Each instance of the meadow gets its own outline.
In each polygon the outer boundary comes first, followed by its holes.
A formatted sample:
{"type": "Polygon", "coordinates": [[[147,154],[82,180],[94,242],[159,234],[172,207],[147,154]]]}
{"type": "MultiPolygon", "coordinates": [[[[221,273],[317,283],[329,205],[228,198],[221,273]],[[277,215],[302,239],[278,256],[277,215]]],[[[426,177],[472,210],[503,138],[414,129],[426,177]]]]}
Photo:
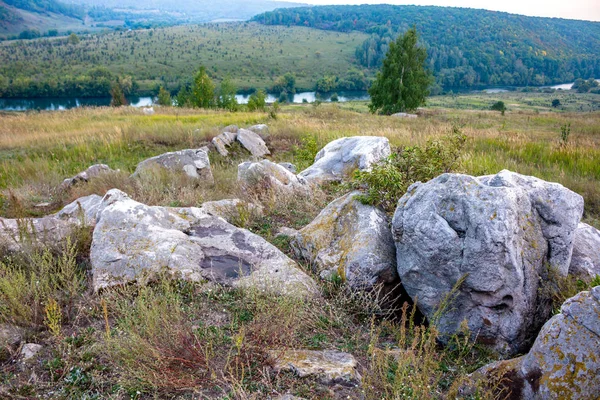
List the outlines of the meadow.
{"type": "Polygon", "coordinates": [[[0,43],[0,57],[4,62],[0,69],[0,75],[9,78],[38,78],[46,82],[59,70],[61,76],[70,75],[74,77],[84,74],[97,67],[105,67],[115,75],[129,75],[136,79],[142,90],[154,90],[156,85],[164,84],[173,89],[179,81],[191,79],[200,65],[206,66],[210,74],[220,79],[230,76],[234,84],[240,89],[271,87],[278,77],[288,72],[295,72],[298,88],[313,89],[318,79],[326,75],[335,75],[348,70],[353,63],[355,49],[368,35],[356,32],[348,33],[329,32],[303,27],[272,27],[251,23],[220,23],[216,24],[188,25],[157,29],[113,32],[97,35],[82,35],[78,44],[70,44],[63,38],[0,43]]]}
{"type": "MultiPolygon", "coordinates": [[[[435,324],[421,325],[410,307],[385,308],[370,295],[346,291],[339,283],[320,281],[324,298],[317,304],[283,298],[275,299],[250,291],[219,288],[164,279],[146,287],[125,287],[93,294],[89,285],[89,230],[76,231],[71,242],[53,248],[2,258],[0,265],[0,296],[12,306],[0,308],[0,322],[20,325],[28,342],[44,343],[41,362],[24,369],[15,362],[0,363],[0,397],[108,398],[115,399],[175,398],[262,399],[286,393],[313,399],[367,398],[460,399],[460,386],[469,381],[468,374],[496,357],[482,347],[458,336],[444,349],[437,344],[435,324]],[[298,379],[291,374],[270,373],[267,348],[337,349],[350,352],[358,358],[363,386],[326,388],[314,379],[298,379]]],[[[440,104],[423,109],[418,119],[402,119],[365,113],[365,103],[286,105],[278,113],[209,111],[157,107],[154,116],[133,108],[83,108],[60,112],[0,113],[0,215],[7,217],[37,216],[58,210],[65,203],[88,193],[102,194],[115,186],[148,205],[197,206],[208,200],[236,197],[252,199],[236,185],[237,164],[246,157],[240,149],[233,149],[230,159],[211,154],[215,184],[201,186],[177,176],[157,175],[139,181],[128,177],[140,160],[169,151],[206,145],[225,125],[269,124],[270,136],[267,141],[273,160],[293,162],[301,169],[310,165],[316,151],[333,139],[353,135],[378,135],[388,137],[394,146],[422,145],[431,138],[442,138],[456,127],[468,137],[460,160],[460,171],[476,175],[491,174],[506,169],[561,183],[585,197],[585,221],[600,228],[600,112],[543,111],[530,109],[510,109],[505,115],[487,110],[466,110],[444,107],[440,104]],[[66,191],[58,189],[60,182],[97,162],[121,170],[66,191]]],[[[281,226],[302,228],[330,201],[348,188],[335,185],[313,193],[310,197],[280,198],[265,202],[265,217],[236,222],[267,239],[292,257],[287,239],[275,235],[281,226]]],[[[476,399],[506,398],[506,394],[483,388],[461,398],[476,399]]],[[[302,260],[296,260],[310,274],[311,266],[302,260]]],[[[565,290],[560,299],[572,292],[565,290]]]]}

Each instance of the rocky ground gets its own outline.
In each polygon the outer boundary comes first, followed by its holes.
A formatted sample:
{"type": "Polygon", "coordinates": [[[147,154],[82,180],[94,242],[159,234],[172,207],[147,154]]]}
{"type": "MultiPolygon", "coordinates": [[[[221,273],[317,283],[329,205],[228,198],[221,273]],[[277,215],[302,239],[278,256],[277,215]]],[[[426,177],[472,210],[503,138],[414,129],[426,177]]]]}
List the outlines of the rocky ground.
{"type": "Polygon", "coordinates": [[[441,164],[420,172],[422,182],[404,180],[399,188],[388,188],[395,176],[381,176],[381,197],[373,191],[377,176],[358,182],[356,176],[394,171],[381,168],[393,157],[412,157],[410,165],[418,170],[420,149],[401,152],[382,136],[351,136],[330,141],[300,168],[288,161],[275,162],[269,127],[263,124],[244,127],[226,126],[203,146],[155,155],[138,163],[131,177],[106,165],[95,165],[59,184],[64,193],[81,193],[123,181],[102,193],[84,195],[53,214],[31,218],[3,218],[0,233],[4,256],[0,269],[0,343],[2,398],[143,398],[338,399],[431,398],[594,399],[600,391],[600,231],[583,222],[585,198],[560,184],[505,170],[484,177],[444,172],[452,153],[436,143],[423,147],[428,158],[423,165],[441,164]],[[218,165],[228,160],[237,167],[236,197],[202,202],[194,206],[146,204],[123,189],[158,180],[183,183],[179,190],[217,186],[222,176],[218,165]],[[398,194],[391,209],[372,201],[398,194]]]}

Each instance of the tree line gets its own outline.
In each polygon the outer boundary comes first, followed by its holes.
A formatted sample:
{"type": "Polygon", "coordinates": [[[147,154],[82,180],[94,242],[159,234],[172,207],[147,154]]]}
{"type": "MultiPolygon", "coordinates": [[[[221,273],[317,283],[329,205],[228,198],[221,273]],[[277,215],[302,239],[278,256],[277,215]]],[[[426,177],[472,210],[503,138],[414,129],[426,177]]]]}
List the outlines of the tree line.
{"type": "Polygon", "coordinates": [[[374,5],[356,6],[326,6],[280,9],[255,16],[252,20],[267,25],[296,25],[343,32],[356,30],[368,33],[370,37],[357,47],[355,57],[360,64],[368,68],[379,68],[388,50],[391,42],[414,25],[421,34],[421,43],[428,51],[427,66],[435,75],[437,84],[446,87],[469,87],[481,85],[497,85],[532,86],[566,82],[600,76],[600,23],[596,22],[530,17],[482,10],[442,7],[374,5]]]}

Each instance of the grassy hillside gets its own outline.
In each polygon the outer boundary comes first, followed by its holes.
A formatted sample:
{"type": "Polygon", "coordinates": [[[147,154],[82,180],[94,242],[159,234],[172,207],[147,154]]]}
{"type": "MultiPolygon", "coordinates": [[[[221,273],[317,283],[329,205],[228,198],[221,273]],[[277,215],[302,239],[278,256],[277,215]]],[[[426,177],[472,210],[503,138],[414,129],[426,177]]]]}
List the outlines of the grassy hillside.
{"type": "Polygon", "coordinates": [[[255,16],[253,20],[264,24],[275,25],[297,25],[344,32],[359,30],[370,34],[370,38],[362,43],[356,50],[357,59],[366,67],[378,67],[387,51],[388,42],[415,24],[429,53],[428,62],[440,85],[449,86],[500,85],[539,85],[572,81],[580,76],[586,78],[600,76],[600,22],[595,22],[533,17],[466,8],[375,5],[329,6],[281,9],[255,16]]]}
{"type": "MultiPolygon", "coordinates": [[[[44,345],[35,362],[24,364],[0,353],[0,398],[164,398],[263,399],[286,393],[309,399],[390,399],[507,398],[484,391],[468,397],[460,394],[460,386],[469,380],[467,375],[497,356],[461,336],[444,348],[439,345],[435,325],[421,326],[407,308],[394,314],[405,319],[382,319],[393,311],[381,308],[373,297],[315,277],[324,296],[317,302],[302,302],[249,291],[162,279],[146,287],[134,285],[92,293],[89,274],[90,230],[76,230],[71,245],[60,245],[40,253],[33,251],[0,260],[0,296],[9,306],[0,308],[0,322],[20,325],[25,342],[44,345]],[[343,386],[325,387],[313,378],[300,379],[292,373],[271,374],[266,349],[326,349],[350,352],[358,359],[363,387],[343,386]],[[385,352],[392,346],[396,353],[385,352]]],[[[151,117],[131,107],[116,108],[77,109],[62,112],[0,113],[0,215],[14,217],[48,214],[74,198],[91,193],[103,194],[115,186],[148,205],[196,206],[208,200],[234,197],[247,198],[236,182],[237,164],[246,156],[234,152],[231,159],[211,155],[215,185],[199,185],[176,176],[158,174],[137,181],[128,177],[139,161],[166,151],[203,146],[228,123],[243,126],[263,122],[269,124],[272,160],[294,162],[301,168],[310,164],[315,151],[337,137],[357,135],[384,135],[395,145],[422,144],[432,138],[441,138],[456,126],[469,137],[461,159],[462,171],[474,174],[492,174],[504,168],[562,183],[586,197],[585,221],[600,226],[600,152],[600,113],[537,112],[532,110],[508,111],[504,117],[493,111],[427,108],[419,119],[400,119],[347,109],[357,104],[286,106],[273,121],[267,113],[227,112],[161,108],[151,117]],[[56,188],[63,179],[100,161],[122,171],[85,183],[68,192],[56,188]],[[560,143],[560,127],[570,123],[572,133],[567,143],[560,143]]],[[[292,257],[288,240],[275,235],[281,226],[300,228],[310,222],[329,200],[348,189],[335,186],[310,195],[270,198],[264,202],[266,217],[239,219],[238,224],[264,237],[292,257]]],[[[561,286],[562,292],[554,292],[558,303],[578,288],[561,286]]],[[[310,275],[312,267],[298,258],[301,267],[310,275]]]]}
{"type": "Polygon", "coordinates": [[[130,75],[136,79],[142,89],[152,89],[158,84],[165,84],[173,89],[179,81],[190,79],[200,64],[205,65],[213,77],[219,80],[229,75],[238,88],[258,88],[271,86],[276,78],[288,72],[295,72],[298,88],[313,88],[317,80],[324,76],[348,70],[353,64],[354,48],[367,37],[363,34],[355,32],[350,33],[328,32],[302,27],[270,27],[252,23],[232,24],[213,24],[175,27],[160,29],[110,33],[96,36],[82,36],[80,43],[74,45],[61,38],[30,41],[0,43],[0,58],[4,61],[0,66],[0,95],[11,95],[7,91],[9,87],[26,96],[29,88],[34,97],[46,85],[50,87],[58,85],[68,79],[72,81],[98,67],[105,67],[114,74],[130,75]]]}
{"type": "Polygon", "coordinates": [[[0,3],[0,35],[4,36],[11,35],[16,35],[26,30],[34,30],[41,34],[54,29],[64,32],[68,30],[81,30],[84,25],[85,10],[82,6],[67,4],[54,0],[2,0],[0,3]]]}

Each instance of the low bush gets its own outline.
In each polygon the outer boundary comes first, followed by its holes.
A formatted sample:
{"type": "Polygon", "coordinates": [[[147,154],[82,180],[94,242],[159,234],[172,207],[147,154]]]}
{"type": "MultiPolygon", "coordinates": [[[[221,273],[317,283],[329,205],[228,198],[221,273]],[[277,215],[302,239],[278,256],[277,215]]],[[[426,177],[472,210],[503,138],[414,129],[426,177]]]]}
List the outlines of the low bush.
{"type": "Polygon", "coordinates": [[[364,190],[365,194],[360,198],[364,203],[377,206],[389,213],[393,212],[399,199],[403,196],[410,185],[418,181],[425,182],[443,173],[457,171],[460,167],[462,154],[467,137],[455,126],[451,133],[439,138],[428,140],[424,146],[410,146],[394,149],[392,155],[382,162],[373,166],[370,171],[356,171],[352,185],[356,188],[364,190]]]}

